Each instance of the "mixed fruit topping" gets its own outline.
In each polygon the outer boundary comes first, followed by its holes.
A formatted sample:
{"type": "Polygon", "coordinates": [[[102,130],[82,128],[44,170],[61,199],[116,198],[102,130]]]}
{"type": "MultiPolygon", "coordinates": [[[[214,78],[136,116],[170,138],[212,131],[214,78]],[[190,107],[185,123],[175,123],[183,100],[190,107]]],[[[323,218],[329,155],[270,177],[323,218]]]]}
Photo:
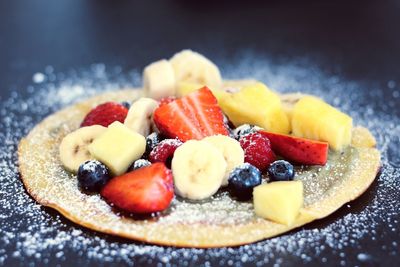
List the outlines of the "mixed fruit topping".
{"type": "Polygon", "coordinates": [[[59,147],[60,159],[65,169],[77,175],[79,187],[86,193],[98,193],[115,208],[129,213],[146,214],[160,212],[168,208],[175,195],[181,198],[195,201],[209,198],[220,190],[227,190],[236,201],[253,201],[255,214],[262,218],[289,225],[294,223],[303,205],[303,184],[296,177],[294,165],[326,165],[329,149],[340,151],[350,144],[353,119],[316,97],[301,95],[291,104],[283,103],[280,96],[261,82],[223,83],[218,68],[210,61],[201,55],[187,49],[175,55],[169,60],[162,60],[152,63],[143,70],[144,96],[131,103],[106,102],[94,107],[83,120],[80,128],[65,136],[59,147]]]}

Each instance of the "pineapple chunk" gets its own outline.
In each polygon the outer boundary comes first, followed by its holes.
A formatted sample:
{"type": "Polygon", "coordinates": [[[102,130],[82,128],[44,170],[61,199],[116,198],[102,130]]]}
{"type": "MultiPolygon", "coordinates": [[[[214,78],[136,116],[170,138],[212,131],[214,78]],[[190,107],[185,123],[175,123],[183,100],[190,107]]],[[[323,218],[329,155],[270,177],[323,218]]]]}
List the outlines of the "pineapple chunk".
{"type": "Polygon", "coordinates": [[[117,121],[108,126],[107,130],[102,135],[95,139],[91,145],[88,148],[91,155],[108,167],[113,175],[117,176],[126,172],[126,171],[133,162],[141,157],[145,151],[146,145],[145,137],[131,130],[123,124],[117,121]]]}
{"type": "Polygon", "coordinates": [[[292,115],[292,120],[291,122],[293,135],[306,138],[328,142],[332,149],[340,151],[351,143],[352,130],[352,118],[336,109],[323,101],[323,100],[310,96],[305,96],[296,103],[292,115]]]}
{"type": "Polygon", "coordinates": [[[259,185],[253,189],[253,198],[255,214],[263,218],[287,225],[292,225],[295,221],[303,204],[303,183],[300,181],[280,181],[259,185]]]}
{"type": "Polygon", "coordinates": [[[255,83],[255,84],[243,87],[241,90],[235,93],[227,94],[222,98],[218,98],[220,107],[236,127],[246,123],[260,126],[268,131],[277,133],[288,134],[290,130],[289,121],[282,107],[281,101],[278,95],[269,89],[262,83],[255,83]]]}
{"type": "Polygon", "coordinates": [[[222,90],[229,91],[235,91],[239,90],[244,87],[252,85],[255,85],[260,82],[259,81],[252,79],[241,79],[237,80],[224,80],[222,86],[222,90]]]}
{"type": "Polygon", "coordinates": [[[182,97],[203,87],[204,85],[197,83],[184,81],[180,81],[177,85],[177,89],[176,93],[177,97],[182,97]]]}
{"type": "Polygon", "coordinates": [[[211,90],[213,94],[216,98],[218,102],[218,103],[221,107],[221,100],[222,102],[224,98],[225,100],[225,98],[230,96],[230,93],[227,92],[223,90],[217,89],[213,90],[211,90]]]}
{"type": "Polygon", "coordinates": [[[282,107],[284,111],[288,118],[289,122],[290,123],[291,123],[292,115],[295,104],[303,97],[306,96],[306,95],[299,92],[295,92],[295,93],[284,94],[280,96],[282,104],[282,107]]]}
{"type": "MultiPolygon", "coordinates": [[[[196,83],[189,82],[185,81],[182,81],[178,83],[177,88],[177,95],[178,97],[182,97],[203,87],[205,87],[203,85],[196,83]]],[[[219,89],[214,89],[210,88],[213,94],[217,99],[218,100],[230,95],[229,93],[223,90],[219,89]]]]}

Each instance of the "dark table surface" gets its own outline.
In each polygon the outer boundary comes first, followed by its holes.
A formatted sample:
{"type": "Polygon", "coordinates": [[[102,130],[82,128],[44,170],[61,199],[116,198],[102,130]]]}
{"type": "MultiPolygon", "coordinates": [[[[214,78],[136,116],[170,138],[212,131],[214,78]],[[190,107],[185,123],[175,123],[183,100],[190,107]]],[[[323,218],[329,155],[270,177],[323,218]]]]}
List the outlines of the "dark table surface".
{"type": "MultiPolygon", "coordinates": [[[[306,61],[328,77],[340,75],[342,80],[366,85],[365,90],[378,90],[380,101],[370,96],[369,100],[378,103],[392,102],[391,109],[378,109],[373,111],[388,114],[393,125],[393,133],[398,133],[400,108],[397,88],[400,81],[400,1],[217,1],[124,1],[50,1],[39,0],[35,1],[0,1],[0,98],[2,105],[13,96],[11,92],[16,90],[23,99],[28,94],[26,88],[32,85],[32,74],[46,71],[50,67],[57,74],[88,68],[96,63],[101,63],[108,68],[118,66],[125,72],[142,69],[145,65],[155,60],[167,57],[184,48],[190,48],[206,55],[218,64],[230,66],[249,53],[256,57],[265,58],[280,66],[299,58],[306,61]]],[[[263,263],[296,266],[300,264],[318,265],[375,266],[400,265],[399,242],[399,213],[392,215],[390,227],[384,222],[377,222],[374,231],[359,238],[354,246],[349,244],[341,251],[336,248],[333,257],[329,250],[325,249],[308,257],[301,257],[279,253],[279,257],[266,253],[265,257],[271,258],[263,263]]],[[[110,258],[100,259],[92,256],[93,248],[83,251],[66,245],[61,258],[51,246],[47,255],[43,250],[39,256],[17,253],[18,247],[12,242],[20,242],[17,232],[15,238],[0,239],[0,265],[61,265],[65,266],[110,264],[110,258]]],[[[363,211],[379,189],[387,180],[378,180],[362,197],[328,218],[308,226],[305,230],[326,228],[339,218],[363,211]]],[[[71,229],[80,229],[88,239],[92,238],[103,244],[100,248],[113,248],[117,251],[124,244],[147,247],[122,239],[112,238],[83,229],[59,217],[56,212],[44,208],[40,211],[61,224],[58,230],[71,233],[71,229]]],[[[186,258],[184,263],[173,257],[170,264],[198,265],[203,264],[227,264],[227,260],[216,251],[206,251],[196,253],[196,258],[186,258]]],[[[120,260],[117,255],[109,255],[113,261],[123,264],[145,263],[156,266],[159,261],[166,265],[166,259],[156,253],[148,254],[138,249],[136,255],[129,255],[130,260],[120,260]],[[145,257],[155,257],[151,261],[145,257]]],[[[387,159],[388,179],[399,179],[398,166],[398,151],[389,149],[384,155],[387,159]]],[[[29,233],[29,221],[22,215],[18,219],[11,217],[0,217],[6,221],[0,222],[5,234],[8,220],[21,220],[17,228],[29,233]]],[[[228,251],[233,260],[237,258],[235,254],[244,252],[242,248],[228,251]]],[[[234,263],[252,266],[254,262],[244,261],[234,263]]],[[[389,139],[393,144],[399,146],[398,139],[389,139]]],[[[2,214],[9,211],[4,206],[0,208],[2,214]]],[[[252,261],[260,261],[261,254],[257,255],[252,261]]],[[[10,194],[0,190],[2,197],[10,194]]],[[[229,74],[229,66],[222,72],[229,74]]],[[[380,148],[386,144],[383,137],[380,148]]],[[[167,253],[175,253],[170,248],[167,253]]],[[[344,93],[338,90],[337,95],[344,93]]]]}

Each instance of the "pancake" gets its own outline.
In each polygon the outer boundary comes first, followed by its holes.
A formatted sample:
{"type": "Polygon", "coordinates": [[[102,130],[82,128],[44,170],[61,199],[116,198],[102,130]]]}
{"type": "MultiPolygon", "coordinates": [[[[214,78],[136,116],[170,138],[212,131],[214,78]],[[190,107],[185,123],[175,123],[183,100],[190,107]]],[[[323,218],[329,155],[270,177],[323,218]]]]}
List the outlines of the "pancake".
{"type": "Polygon", "coordinates": [[[78,128],[83,118],[94,106],[107,101],[132,101],[143,95],[140,89],[131,89],[104,93],[64,109],[48,117],[31,130],[27,137],[20,141],[18,152],[19,168],[22,180],[29,194],[40,204],[54,209],[73,222],[96,231],[154,244],[181,247],[207,248],[243,245],[279,235],[313,221],[330,215],[346,203],[360,196],[373,182],[380,167],[380,152],[374,147],[375,143],[374,138],[366,128],[354,127],[352,145],[341,153],[329,151],[328,162],[325,166],[301,166],[296,169],[296,179],[302,180],[304,185],[304,206],[294,224],[290,226],[279,224],[255,216],[252,202],[239,202],[231,198],[227,191],[221,191],[211,198],[201,202],[192,202],[178,198],[174,199],[169,209],[154,217],[139,218],[116,211],[97,194],[89,195],[80,191],[76,176],[64,170],[60,160],[58,151],[59,145],[64,136],[78,128]]]}

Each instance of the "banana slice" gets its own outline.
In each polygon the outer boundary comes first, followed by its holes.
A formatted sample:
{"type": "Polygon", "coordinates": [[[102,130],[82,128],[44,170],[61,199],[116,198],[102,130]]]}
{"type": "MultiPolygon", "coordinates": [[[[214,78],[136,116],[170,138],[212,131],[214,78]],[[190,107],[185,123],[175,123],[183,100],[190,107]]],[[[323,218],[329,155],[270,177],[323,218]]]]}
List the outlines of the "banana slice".
{"type": "Polygon", "coordinates": [[[107,128],[100,125],[92,125],[94,126],[83,127],[65,136],[61,143],[59,147],[59,153],[60,159],[65,169],[73,173],[77,173],[79,166],[83,163],[88,160],[94,159],[89,152],[88,147],[97,137],[104,133],[107,128]]]}
{"type": "Polygon", "coordinates": [[[223,181],[222,182],[222,186],[228,186],[228,180],[230,172],[236,167],[244,163],[244,152],[240,145],[238,141],[230,137],[222,135],[217,135],[215,136],[210,136],[203,139],[203,141],[208,142],[216,148],[222,153],[227,164],[223,181]]]}
{"type": "Polygon", "coordinates": [[[145,96],[158,100],[164,97],[171,96],[175,95],[175,86],[176,82],[175,77],[174,70],[171,63],[165,59],[163,60],[157,61],[149,65],[144,69],[143,74],[144,92],[145,96]]]}
{"type": "Polygon", "coordinates": [[[158,102],[153,99],[149,98],[142,97],[136,101],[132,104],[129,110],[126,118],[124,122],[125,125],[132,130],[146,137],[146,136],[150,134],[152,125],[152,118],[154,110],[159,106],[158,102]]]}
{"type": "Polygon", "coordinates": [[[173,56],[170,60],[173,67],[175,73],[175,77],[177,82],[184,81],[201,84],[203,86],[205,85],[211,87],[212,89],[221,87],[222,81],[221,75],[219,70],[217,66],[208,59],[200,54],[192,51],[193,50],[183,50],[173,56]]]}
{"type": "Polygon", "coordinates": [[[177,194],[183,197],[194,200],[199,200],[207,198],[213,195],[220,187],[224,177],[227,165],[223,155],[217,148],[207,142],[194,140],[189,140],[179,147],[175,152],[172,161],[172,170],[174,178],[174,183],[176,188],[177,194]]]}

